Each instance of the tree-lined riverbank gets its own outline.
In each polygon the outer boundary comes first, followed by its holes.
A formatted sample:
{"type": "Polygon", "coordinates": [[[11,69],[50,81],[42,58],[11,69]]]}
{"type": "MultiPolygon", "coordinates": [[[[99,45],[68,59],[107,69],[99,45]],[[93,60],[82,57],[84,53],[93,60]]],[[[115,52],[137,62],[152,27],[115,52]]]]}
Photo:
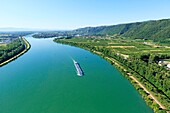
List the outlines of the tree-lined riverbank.
{"type": "MultiPolygon", "coordinates": [[[[12,54],[10,56],[0,63],[0,67],[4,65],[9,63],[10,62],[14,60],[20,56],[22,55],[29,50],[31,46],[27,40],[23,37],[20,39],[22,41],[20,43],[22,44],[18,47],[22,48],[20,49],[16,52],[15,52],[12,54]]],[[[5,57],[7,56],[2,56],[2,58],[5,57]]],[[[11,52],[15,50],[10,50],[11,52]]]]}
{"type": "MultiPolygon", "coordinates": [[[[131,68],[134,64],[129,65],[131,64],[129,63],[135,63],[137,59],[139,63],[144,61],[140,61],[140,59],[131,57],[131,59],[127,60],[127,57],[125,58],[121,55],[117,53],[115,53],[109,50],[113,50],[111,48],[107,48],[111,45],[107,46],[109,42],[110,41],[105,41],[108,39],[103,39],[103,41],[98,39],[87,39],[79,38],[77,39],[55,39],[54,41],[59,43],[68,44],[74,46],[80,47],[86,49],[103,57],[110,62],[110,63],[115,65],[121,71],[123,75],[129,79],[142,96],[150,107],[157,113],[163,113],[168,112],[169,108],[169,98],[167,95],[168,93],[166,94],[162,91],[148,79],[144,76],[142,75],[141,74],[142,71],[140,72],[137,70],[138,68],[140,68],[136,66],[136,69],[131,68]],[[144,89],[140,86],[144,86],[145,87],[144,89]],[[128,75],[133,75],[133,77],[128,75]],[[150,93],[146,92],[149,91],[150,93]],[[146,89],[148,90],[145,90],[146,89]],[[156,98],[153,98],[154,97],[156,98]]],[[[150,60],[150,62],[155,62],[152,60],[150,60]]],[[[125,45],[125,40],[123,44],[125,45]]],[[[155,63],[152,64],[156,65],[155,63]]],[[[120,42],[119,46],[121,44],[120,42]]],[[[129,54],[131,55],[130,52],[129,54]]],[[[114,43],[113,41],[112,43],[114,43]]],[[[117,42],[116,44],[118,44],[117,42]]],[[[146,69],[145,71],[147,71],[146,69]]],[[[165,86],[164,88],[166,88],[165,86]]],[[[168,86],[167,87],[168,89],[168,86]]]]}

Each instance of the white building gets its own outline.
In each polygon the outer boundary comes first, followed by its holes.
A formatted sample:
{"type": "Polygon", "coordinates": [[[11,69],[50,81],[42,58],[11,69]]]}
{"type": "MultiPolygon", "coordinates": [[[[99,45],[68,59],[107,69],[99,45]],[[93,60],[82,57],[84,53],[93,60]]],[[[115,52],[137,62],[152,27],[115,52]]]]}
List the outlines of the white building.
{"type": "Polygon", "coordinates": [[[170,64],[167,65],[168,69],[170,69],[170,64]]]}

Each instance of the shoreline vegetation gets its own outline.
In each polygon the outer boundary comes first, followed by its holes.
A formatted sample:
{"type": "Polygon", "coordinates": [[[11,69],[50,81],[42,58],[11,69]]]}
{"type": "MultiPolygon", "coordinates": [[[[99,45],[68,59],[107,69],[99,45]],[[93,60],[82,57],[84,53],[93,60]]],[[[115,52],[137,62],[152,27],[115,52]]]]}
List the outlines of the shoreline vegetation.
{"type": "MultiPolygon", "coordinates": [[[[120,71],[124,76],[126,78],[130,81],[135,88],[141,95],[142,97],[145,101],[147,105],[151,108],[152,108],[155,113],[170,113],[170,110],[169,105],[170,105],[169,101],[170,101],[168,96],[158,89],[157,88],[157,87],[145,78],[141,76],[140,75],[140,74],[132,69],[126,65],[124,64],[127,62],[120,62],[121,57],[117,55],[113,57],[113,56],[108,55],[109,51],[105,52],[106,51],[102,51],[98,48],[96,51],[95,46],[84,43],[86,42],[80,43],[82,42],[76,42],[75,40],[69,41],[72,39],[66,39],[62,38],[60,39],[54,39],[54,42],[61,43],[61,44],[65,44],[82,48],[92,52],[93,53],[98,55],[104,58],[105,59],[120,71]],[[150,88],[151,87],[153,88],[150,88]]],[[[80,40],[79,38],[78,40],[80,40]]]]}
{"type": "MultiPolygon", "coordinates": [[[[126,73],[127,76],[125,77],[128,77],[128,81],[130,79],[132,80],[130,80],[133,85],[134,85],[133,81],[134,81],[136,85],[140,86],[148,95],[148,97],[149,95],[151,99],[152,98],[154,102],[156,102],[159,106],[160,108],[166,110],[167,108],[159,102],[151,92],[147,90],[147,88],[139,82],[140,81],[136,79],[138,78],[136,78],[132,75],[130,74],[132,73],[126,73]]],[[[115,59],[107,57],[103,57],[103,54],[95,51],[92,52],[102,57],[108,61],[112,63],[112,65],[117,66],[115,67],[120,68],[119,71],[120,69],[123,70],[124,72],[128,72],[127,71],[122,65],[118,63],[115,59]]]]}
{"type": "Polygon", "coordinates": [[[30,43],[23,37],[20,39],[24,42],[25,48],[24,50],[13,56],[9,59],[6,60],[1,63],[0,62],[0,67],[1,67],[7,64],[16,59],[28,51],[31,47],[30,43]]]}

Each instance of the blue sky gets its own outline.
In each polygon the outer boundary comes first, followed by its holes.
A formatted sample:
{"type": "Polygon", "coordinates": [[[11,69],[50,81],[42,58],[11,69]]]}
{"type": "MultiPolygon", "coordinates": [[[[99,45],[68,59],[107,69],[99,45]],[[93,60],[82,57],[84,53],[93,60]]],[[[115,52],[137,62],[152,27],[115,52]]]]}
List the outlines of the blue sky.
{"type": "Polygon", "coordinates": [[[64,30],[90,26],[113,25],[123,23],[151,20],[167,18],[170,18],[170,0],[0,0],[0,28],[3,27],[32,28],[51,29],[59,29],[64,30]]]}

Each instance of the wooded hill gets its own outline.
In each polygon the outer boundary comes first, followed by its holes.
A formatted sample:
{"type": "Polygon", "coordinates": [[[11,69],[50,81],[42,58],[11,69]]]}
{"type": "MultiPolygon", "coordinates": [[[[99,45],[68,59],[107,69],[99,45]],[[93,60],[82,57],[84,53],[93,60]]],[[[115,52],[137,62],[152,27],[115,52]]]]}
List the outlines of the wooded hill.
{"type": "Polygon", "coordinates": [[[141,22],[132,23],[124,24],[115,25],[109,26],[91,27],[82,28],[71,31],[76,34],[85,35],[116,35],[114,34],[120,35],[125,37],[129,37],[135,39],[139,38],[146,39],[150,39],[155,41],[166,42],[168,41],[170,44],[170,40],[167,38],[170,38],[170,19],[165,19],[161,20],[157,20],[141,22]]]}

